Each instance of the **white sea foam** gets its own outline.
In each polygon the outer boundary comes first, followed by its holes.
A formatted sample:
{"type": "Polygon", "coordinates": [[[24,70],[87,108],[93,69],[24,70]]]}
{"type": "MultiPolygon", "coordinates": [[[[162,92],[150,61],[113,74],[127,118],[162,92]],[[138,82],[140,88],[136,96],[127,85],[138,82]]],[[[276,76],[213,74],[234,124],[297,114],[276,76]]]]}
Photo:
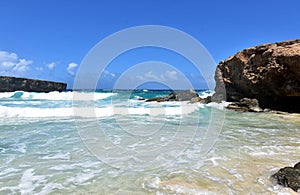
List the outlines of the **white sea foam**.
{"type": "Polygon", "coordinates": [[[16,107],[0,106],[0,117],[28,117],[32,118],[39,117],[39,118],[44,117],[70,117],[74,116],[83,117],[105,117],[115,115],[150,115],[154,116],[159,115],[186,115],[195,111],[199,108],[197,105],[190,104],[190,105],[186,104],[181,106],[173,107],[162,107],[162,105],[155,107],[150,108],[142,107],[131,108],[125,107],[121,107],[110,105],[101,108],[93,107],[80,107],[60,108],[62,107],[54,108],[48,108],[26,107],[16,107]]]}
{"type": "Polygon", "coordinates": [[[206,98],[213,95],[215,92],[213,91],[205,91],[198,93],[199,95],[199,97],[204,98],[206,98]]]}
{"type": "Polygon", "coordinates": [[[54,155],[50,155],[42,157],[40,158],[44,160],[54,159],[69,160],[70,160],[70,153],[68,152],[66,153],[59,153],[54,155]]]}
{"type": "Polygon", "coordinates": [[[223,101],[220,103],[212,102],[207,104],[207,106],[212,107],[219,109],[223,109],[229,105],[231,103],[223,101]]]}
{"type": "Polygon", "coordinates": [[[23,174],[19,184],[18,186],[20,190],[21,194],[31,194],[33,193],[35,188],[41,184],[44,180],[45,177],[43,176],[35,176],[34,173],[34,169],[26,169],[23,174]]]}
{"type": "Polygon", "coordinates": [[[72,108],[40,108],[24,107],[26,108],[20,107],[12,107],[0,106],[0,116],[3,117],[9,118],[10,117],[28,117],[32,118],[37,117],[56,117],[54,116],[63,117],[71,116],[73,115],[73,111],[72,108]]]}
{"type": "Polygon", "coordinates": [[[26,153],[27,148],[26,144],[22,143],[18,143],[16,146],[16,149],[15,150],[22,153],[26,153]]]}
{"type": "Polygon", "coordinates": [[[80,173],[78,174],[74,177],[70,178],[65,182],[70,183],[72,183],[78,185],[84,185],[82,184],[86,185],[90,183],[90,179],[91,181],[95,176],[95,174],[93,173],[80,173]]]}
{"type": "Polygon", "coordinates": [[[6,92],[0,93],[0,99],[9,98],[21,99],[28,100],[77,100],[86,101],[95,100],[99,100],[111,97],[112,96],[117,94],[115,93],[110,93],[94,92],[96,93],[88,92],[90,93],[82,92],[75,92],[77,91],[71,92],[72,91],[66,92],[60,92],[56,91],[47,93],[41,93],[29,92],[17,91],[15,92],[6,92]]]}
{"type": "Polygon", "coordinates": [[[59,164],[61,165],[57,165],[49,168],[50,170],[61,171],[71,170],[74,169],[74,166],[67,164],[59,164]]]}
{"type": "MultiPolygon", "coordinates": [[[[116,101],[113,105],[108,102],[97,102],[97,100],[102,100],[117,95],[117,93],[103,92],[81,92],[77,91],[71,92],[61,92],[39,93],[18,91],[16,92],[12,92],[0,93],[0,100],[4,98],[4,102],[9,99],[6,103],[0,106],[0,117],[28,117],[32,118],[59,117],[106,117],[116,115],[149,115],[153,116],[162,115],[187,115],[199,109],[203,108],[203,104],[188,104],[188,102],[144,102],[136,100],[129,100],[123,105],[118,105],[116,101]],[[73,99],[79,101],[71,107],[73,99]],[[86,101],[89,101],[89,107],[87,107],[86,101]],[[65,103],[59,102],[60,101],[70,101],[65,103]],[[25,101],[30,100],[29,103],[25,101]],[[97,104],[94,108],[94,104],[97,104]]],[[[211,103],[207,105],[219,108],[223,108],[227,103],[218,104],[214,103],[211,103]]],[[[205,96],[211,93],[203,93],[201,94],[205,96]]]]}
{"type": "Polygon", "coordinates": [[[38,194],[39,195],[44,195],[48,194],[56,189],[64,189],[63,185],[56,183],[47,183],[38,194]]]}
{"type": "Polygon", "coordinates": [[[2,177],[6,175],[10,175],[12,172],[14,174],[20,170],[21,169],[9,168],[0,172],[0,176],[2,177]]]}
{"type": "Polygon", "coordinates": [[[241,149],[242,150],[246,151],[249,155],[254,156],[264,156],[275,155],[279,153],[279,154],[284,152],[285,153],[293,153],[300,149],[296,146],[281,146],[277,145],[275,146],[258,146],[260,147],[254,146],[242,146],[241,149]]]}
{"type": "Polygon", "coordinates": [[[33,175],[31,172],[25,171],[21,179],[19,186],[21,193],[22,194],[28,194],[32,192],[33,192],[34,188],[33,183],[31,177],[32,179],[33,175]]]}
{"type": "Polygon", "coordinates": [[[156,194],[200,194],[216,194],[203,189],[197,189],[197,186],[185,181],[178,181],[180,180],[174,181],[171,180],[167,181],[163,181],[158,177],[157,176],[153,178],[144,178],[144,180],[141,185],[143,186],[141,187],[149,191],[156,191],[156,194]]]}
{"type": "Polygon", "coordinates": [[[9,98],[13,96],[15,92],[3,92],[1,93],[0,94],[0,99],[7,98],[9,98]]]}
{"type": "MultiPolygon", "coordinates": [[[[269,176],[283,166],[293,165],[298,159],[299,149],[298,123],[290,123],[284,120],[277,121],[268,115],[254,115],[247,113],[240,113],[228,112],[227,120],[219,136],[214,148],[207,154],[201,154],[203,139],[210,112],[215,111],[219,112],[227,103],[217,104],[189,104],[185,102],[148,102],[133,100],[128,101],[115,96],[117,104],[112,104],[108,101],[96,101],[95,108],[83,107],[89,105],[84,101],[78,101],[74,112],[69,100],[58,101],[38,100],[34,93],[21,94],[7,93],[0,98],[1,136],[0,163],[0,194],[79,194],[90,193],[119,194],[115,191],[119,189],[120,194],[211,194],[211,190],[218,194],[243,194],[242,186],[246,186],[245,191],[254,194],[289,194],[286,189],[272,185],[269,181],[269,176]],[[54,118],[61,116],[71,116],[89,117],[94,115],[102,118],[99,123],[112,143],[107,145],[101,137],[95,141],[103,141],[103,153],[108,152],[105,161],[101,161],[92,155],[80,140],[74,127],[74,118],[54,118]],[[116,115],[115,119],[124,131],[119,131],[111,117],[104,117],[116,115]],[[166,125],[158,131],[152,131],[161,121],[166,125]],[[136,165],[152,168],[142,172],[136,165]],[[123,152],[110,152],[119,147],[123,152]],[[180,117],[185,113],[194,112],[186,117],[180,117]],[[150,116],[137,116],[126,118],[130,115],[152,115],[150,116]],[[168,114],[177,116],[160,117],[168,114]],[[125,171],[127,169],[138,170],[131,172],[125,171]],[[111,168],[109,164],[121,169],[111,168]],[[135,119],[134,123],[126,122],[135,119]],[[29,98],[36,98],[32,102],[29,98]],[[50,117],[45,119],[40,117],[50,117]]],[[[90,118],[79,118],[85,124],[81,126],[92,134],[98,130],[90,118]]]]}

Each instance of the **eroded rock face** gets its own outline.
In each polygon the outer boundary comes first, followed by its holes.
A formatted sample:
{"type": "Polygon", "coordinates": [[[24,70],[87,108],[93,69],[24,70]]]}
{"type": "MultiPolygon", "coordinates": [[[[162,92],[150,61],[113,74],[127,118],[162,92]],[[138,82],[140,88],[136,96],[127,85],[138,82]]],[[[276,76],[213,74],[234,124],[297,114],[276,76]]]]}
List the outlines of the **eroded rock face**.
{"type": "Polygon", "coordinates": [[[300,39],[296,40],[288,41],[271,44],[265,44],[243,50],[232,56],[225,61],[221,61],[217,67],[215,75],[216,85],[215,91],[217,95],[213,96],[229,101],[237,102],[243,98],[254,98],[258,100],[261,107],[264,108],[293,112],[300,112],[300,39]]]}
{"type": "Polygon", "coordinates": [[[65,83],[47,81],[30,79],[13,77],[1,76],[0,77],[0,92],[11,92],[18,91],[37,92],[43,92],[58,91],[62,91],[66,89],[67,84],[65,83]]]}

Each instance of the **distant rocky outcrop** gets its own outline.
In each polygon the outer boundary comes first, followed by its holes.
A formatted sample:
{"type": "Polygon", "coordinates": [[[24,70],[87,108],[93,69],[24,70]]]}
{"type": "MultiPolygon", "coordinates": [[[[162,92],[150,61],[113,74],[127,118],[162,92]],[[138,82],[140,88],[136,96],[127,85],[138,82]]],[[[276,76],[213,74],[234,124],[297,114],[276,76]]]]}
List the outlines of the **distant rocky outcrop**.
{"type": "Polygon", "coordinates": [[[257,99],[259,103],[260,107],[283,111],[294,112],[300,112],[300,39],[296,40],[288,41],[271,44],[265,44],[243,50],[232,56],[225,61],[221,61],[217,67],[215,75],[216,84],[215,93],[212,100],[217,101],[225,100],[232,102],[239,102],[243,98],[257,99]]]}
{"type": "Polygon", "coordinates": [[[199,96],[194,90],[190,89],[191,90],[176,91],[172,91],[168,96],[162,97],[151,98],[145,101],[147,102],[151,102],[155,101],[157,102],[174,101],[189,101],[190,103],[201,102],[209,103],[210,101],[210,97],[208,98],[203,99],[199,97],[199,96]]]}
{"type": "Polygon", "coordinates": [[[23,78],[21,78],[4,76],[0,76],[0,92],[11,92],[18,91],[37,92],[41,92],[60,91],[64,91],[68,85],[65,83],[56,82],[48,81],[23,78]]]}
{"type": "Polygon", "coordinates": [[[300,162],[299,162],[293,167],[285,167],[281,169],[276,173],[271,176],[271,179],[275,181],[276,183],[285,187],[288,187],[292,189],[297,192],[300,187],[300,162]]]}

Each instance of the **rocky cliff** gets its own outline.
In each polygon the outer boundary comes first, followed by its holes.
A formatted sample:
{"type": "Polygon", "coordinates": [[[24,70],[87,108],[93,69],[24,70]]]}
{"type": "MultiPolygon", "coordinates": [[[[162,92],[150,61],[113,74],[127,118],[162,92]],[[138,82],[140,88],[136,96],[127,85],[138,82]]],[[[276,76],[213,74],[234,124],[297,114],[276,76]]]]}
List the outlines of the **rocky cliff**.
{"type": "Polygon", "coordinates": [[[229,101],[238,101],[243,98],[256,98],[262,108],[267,108],[284,111],[293,112],[300,112],[300,39],[296,40],[288,41],[271,44],[265,44],[243,50],[232,56],[225,61],[221,61],[217,67],[215,75],[216,85],[215,91],[216,91],[215,99],[222,99],[229,101]]]}
{"type": "Polygon", "coordinates": [[[30,79],[13,77],[1,76],[0,77],[0,92],[8,92],[19,91],[38,92],[43,92],[58,91],[62,91],[66,89],[67,84],[65,83],[47,81],[30,79]]]}

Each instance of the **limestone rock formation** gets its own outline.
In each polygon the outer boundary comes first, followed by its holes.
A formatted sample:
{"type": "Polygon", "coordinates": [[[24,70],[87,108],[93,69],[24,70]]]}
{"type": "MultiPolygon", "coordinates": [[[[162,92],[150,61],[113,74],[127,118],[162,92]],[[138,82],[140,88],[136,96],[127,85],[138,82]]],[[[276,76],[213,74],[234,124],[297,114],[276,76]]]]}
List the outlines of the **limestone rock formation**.
{"type": "Polygon", "coordinates": [[[217,67],[215,75],[216,85],[215,89],[216,93],[213,97],[214,101],[226,100],[227,101],[237,102],[243,98],[254,98],[258,100],[261,107],[290,112],[300,112],[300,39],[295,40],[275,43],[273,44],[265,44],[243,50],[232,56],[225,61],[221,61],[217,67]]]}
{"type": "Polygon", "coordinates": [[[38,80],[22,78],[4,76],[0,76],[0,92],[10,92],[19,91],[36,92],[40,92],[61,91],[65,90],[67,85],[66,83],[54,82],[50,81],[38,80]]]}

